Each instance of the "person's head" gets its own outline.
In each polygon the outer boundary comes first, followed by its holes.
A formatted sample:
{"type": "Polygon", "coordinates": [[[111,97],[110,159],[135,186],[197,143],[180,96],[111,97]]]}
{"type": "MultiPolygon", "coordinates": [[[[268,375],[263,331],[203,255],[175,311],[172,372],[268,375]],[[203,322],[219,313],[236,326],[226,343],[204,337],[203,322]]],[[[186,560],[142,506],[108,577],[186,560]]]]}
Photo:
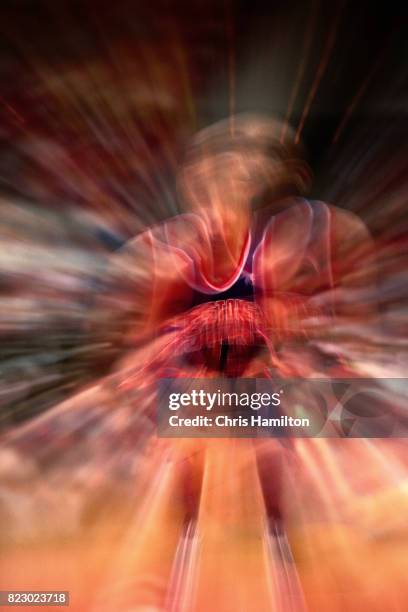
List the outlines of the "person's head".
{"type": "Polygon", "coordinates": [[[296,145],[293,131],[287,125],[285,130],[282,122],[262,115],[245,113],[219,122],[200,131],[193,139],[187,151],[186,158],[178,176],[178,187],[185,204],[190,210],[211,212],[211,216],[222,218],[224,223],[236,220],[238,216],[250,214],[251,209],[265,205],[285,196],[303,194],[310,184],[310,173],[307,165],[302,159],[301,147],[296,145]]]}

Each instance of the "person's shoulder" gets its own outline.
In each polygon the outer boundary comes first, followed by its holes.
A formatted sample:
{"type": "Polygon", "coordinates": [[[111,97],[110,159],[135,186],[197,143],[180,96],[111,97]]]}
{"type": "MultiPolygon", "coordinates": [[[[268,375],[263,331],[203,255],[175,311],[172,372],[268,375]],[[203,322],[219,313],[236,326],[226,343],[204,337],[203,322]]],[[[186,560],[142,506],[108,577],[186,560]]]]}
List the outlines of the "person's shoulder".
{"type": "Polygon", "coordinates": [[[360,238],[371,239],[370,231],[364,221],[354,212],[349,210],[321,200],[308,200],[309,203],[314,209],[318,208],[326,210],[330,218],[331,231],[335,236],[339,235],[343,238],[347,238],[351,239],[360,238]]]}
{"type": "Polygon", "coordinates": [[[338,233],[350,239],[371,240],[371,234],[365,222],[355,213],[349,210],[332,205],[330,205],[332,224],[333,229],[335,233],[338,233]]]}

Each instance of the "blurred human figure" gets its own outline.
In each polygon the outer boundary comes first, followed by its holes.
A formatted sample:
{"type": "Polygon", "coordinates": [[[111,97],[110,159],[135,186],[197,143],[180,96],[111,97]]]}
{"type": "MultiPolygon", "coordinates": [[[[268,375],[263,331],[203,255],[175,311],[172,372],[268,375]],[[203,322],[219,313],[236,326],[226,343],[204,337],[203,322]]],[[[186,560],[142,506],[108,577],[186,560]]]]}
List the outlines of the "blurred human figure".
{"type": "Polygon", "coordinates": [[[291,131],[286,129],[285,143],[281,143],[282,124],[264,116],[244,114],[202,130],[192,141],[178,176],[178,189],[186,212],[138,236],[115,256],[114,272],[127,298],[123,300],[133,312],[130,334],[133,339],[160,336],[169,319],[178,329],[179,341],[175,340],[174,345],[184,346],[183,333],[190,337],[196,327],[209,330],[207,346],[199,343],[193,362],[213,371],[235,376],[248,372],[254,374],[268,366],[281,367],[281,374],[306,376],[336,364],[336,355],[322,357],[317,347],[324,341],[328,342],[336,328],[350,321],[375,319],[375,275],[373,242],[363,222],[352,213],[319,201],[307,200],[302,196],[310,188],[311,174],[291,131]],[[230,315],[219,314],[228,299],[230,315]],[[242,337],[231,331],[234,325],[242,330],[242,337]],[[255,326],[255,334],[245,334],[244,329],[255,326]],[[295,358],[298,350],[303,354],[301,359],[295,358]]]}
{"type": "MultiPolygon", "coordinates": [[[[82,419],[93,413],[102,424],[99,437],[119,443],[130,420],[129,410],[143,419],[144,434],[134,442],[138,452],[138,469],[128,483],[137,490],[137,502],[126,542],[113,568],[113,583],[123,587],[120,593],[95,604],[95,609],[129,610],[144,606],[154,611],[182,604],[196,612],[208,610],[208,592],[216,598],[219,610],[249,609],[251,605],[259,612],[277,608],[284,599],[302,602],[301,593],[293,565],[288,561],[288,527],[293,525],[294,513],[288,512],[286,475],[299,461],[298,447],[281,444],[275,440],[158,440],[149,426],[155,407],[154,385],[158,377],[260,377],[269,375],[301,377],[351,375],[351,368],[321,348],[323,340],[328,344],[335,328],[360,317],[375,319],[375,304],[371,301],[374,274],[372,241],[363,223],[352,214],[319,201],[309,201],[304,198],[311,181],[310,172],[289,130],[281,143],[282,124],[258,115],[242,115],[207,128],[194,137],[178,176],[178,186],[185,213],[141,233],[113,256],[110,271],[112,293],[103,296],[107,308],[130,321],[124,334],[126,354],[100,383],[56,409],[46,419],[50,433],[54,422],[62,430],[75,410],[82,419]],[[213,565],[222,550],[222,568],[213,565]],[[237,577],[243,578],[238,590],[237,577]]],[[[13,445],[24,449],[36,431],[29,427],[14,438],[13,445]]],[[[88,453],[101,446],[88,431],[86,444],[88,453]]]]}

